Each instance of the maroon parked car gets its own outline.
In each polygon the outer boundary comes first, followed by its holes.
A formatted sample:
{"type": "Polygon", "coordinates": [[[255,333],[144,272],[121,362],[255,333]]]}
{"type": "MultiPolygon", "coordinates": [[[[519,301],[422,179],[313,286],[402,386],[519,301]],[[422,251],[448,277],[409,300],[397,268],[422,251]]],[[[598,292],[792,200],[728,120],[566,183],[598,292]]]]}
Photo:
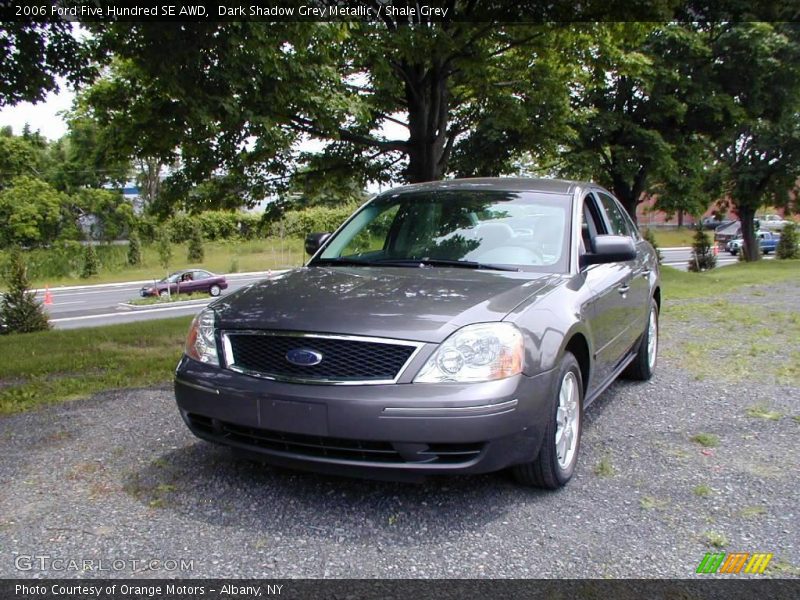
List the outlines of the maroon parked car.
{"type": "Polygon", "coordinates": [[[220,295],[221,291],[228,287],[225,277],[200,269],[177,271],[152,285],[142,287],[140,293],[142,297],[155,296],[167,297],[169,294],[205,292],[215,297],[220,295]]]}

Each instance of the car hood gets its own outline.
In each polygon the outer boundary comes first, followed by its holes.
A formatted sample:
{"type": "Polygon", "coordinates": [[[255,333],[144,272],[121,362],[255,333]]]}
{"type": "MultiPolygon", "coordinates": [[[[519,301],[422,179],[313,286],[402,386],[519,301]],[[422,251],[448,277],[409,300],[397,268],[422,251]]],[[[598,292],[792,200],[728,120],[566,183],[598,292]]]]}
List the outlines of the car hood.
{"type": "Polygon", "coordinates": [[[353,267],[307,267],[286,272],[242,289],[213,303],[221,329],[254,329],[333,333],[382,337],[438,343],[465,324],[501,320],[515,307],[534,294],[542,294],[562,280],[558,275],[523,272],[506,272],[441,268],[353,267]]]}

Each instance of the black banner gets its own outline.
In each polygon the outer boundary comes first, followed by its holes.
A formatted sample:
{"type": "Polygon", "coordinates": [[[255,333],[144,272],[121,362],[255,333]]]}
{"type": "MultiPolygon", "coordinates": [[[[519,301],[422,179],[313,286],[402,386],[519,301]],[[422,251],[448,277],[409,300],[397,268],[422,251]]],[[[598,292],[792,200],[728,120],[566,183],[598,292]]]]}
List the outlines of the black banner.
{"type": "Polygon", "coordinates": [[[204,0],[0,0],[0,21],[45,22],[59,20],[88,22],[97,21],[246,21],[302,21],[333,22],[357,21],[428,22],[586,22],[609,21],[800,21],[800,0],[521,0],[514,2],[503,0],[431,0],[420,2],[398,0],[204,0]]]}
{"type": "Polygon", "coordinates": [[[340,599],[367,600],[459,600],[471,598],[521,598],[533,600],[578,598],[592,600],[621,600],[645,598],[651,600],[695,599],[700,600],[750,600],[754,598],[768,598],[772,600],[793,600],[800,597],[800,579],[730,579],[664,580],[227,580],[114,580],[110,579],[50,580],[0,580],[0,598],[35,600],[77,599],[120,600],[160,599],[164,600],[233,599],[247,600],[273,597],[285,600],[336,600],[340,599]]]}

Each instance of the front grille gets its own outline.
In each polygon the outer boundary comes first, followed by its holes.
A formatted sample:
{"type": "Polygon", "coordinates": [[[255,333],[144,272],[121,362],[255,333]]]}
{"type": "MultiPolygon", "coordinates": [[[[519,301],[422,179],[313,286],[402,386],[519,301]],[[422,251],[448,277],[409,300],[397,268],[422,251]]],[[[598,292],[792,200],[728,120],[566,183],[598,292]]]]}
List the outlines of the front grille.
{"type": "Polygon", "coordinates": [[[196,430],[221,442],[232,442],[260,449],[285,453],[301,457],[337,459],[368,463],[384,463],[457,464],[471,461],[479,455],[484,447],[483,443],[458,443],[415,444],[421,447],[412,454],[402,451],[404,444],[376,441],[368,441],[288,433],[237,425],[194,414],[187,414],[190,423],[196,430]]]}
{"type": "Polygon", "coordinates": [[[228,366],[235,369],[278,379],[326,382],[393,382],[418,347],[416,345],[356,339],[330,336],[230,332],[225,334],[226,344],[229,349],[228,366]],[[317,365],[299,365],[288,362],[287,352],[300,349],[310,350],[320,354],[322,358],[317,365]]]}

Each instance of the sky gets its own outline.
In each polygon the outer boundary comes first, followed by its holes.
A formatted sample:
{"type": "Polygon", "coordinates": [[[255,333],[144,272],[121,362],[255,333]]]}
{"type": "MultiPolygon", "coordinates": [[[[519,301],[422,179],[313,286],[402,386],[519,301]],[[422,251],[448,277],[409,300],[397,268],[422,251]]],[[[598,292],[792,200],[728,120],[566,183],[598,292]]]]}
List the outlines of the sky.
{"type": "Polygon", "coordinates": [[[51,93],[47,95],[44,101],[36,104],[25,102],[12,106],[7,106],[0,109],[0,127],[11,125],[14,134],[20,135],[26,122],[30,125],[32,131],[38,130],[43,136],[51,140],[55,140],[63,136],[68,131],[64,119],[57,113],[70,109],[75,95],[72,91],[68,89],[63,80],[59,80],[60,93],[51,93]]]}

